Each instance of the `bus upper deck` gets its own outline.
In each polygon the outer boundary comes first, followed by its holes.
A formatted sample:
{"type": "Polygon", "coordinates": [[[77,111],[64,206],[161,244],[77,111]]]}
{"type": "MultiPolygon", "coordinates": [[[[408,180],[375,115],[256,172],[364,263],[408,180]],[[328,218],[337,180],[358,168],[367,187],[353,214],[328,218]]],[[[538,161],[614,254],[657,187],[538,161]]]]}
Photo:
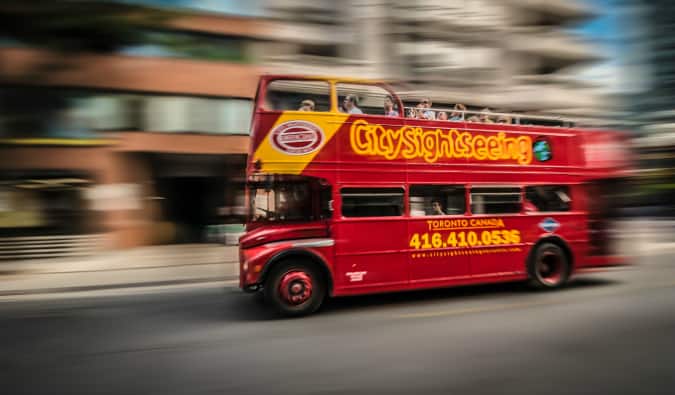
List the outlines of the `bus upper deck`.
{"type": "Polygon", "coordinates": [[[586,174],[600,178],[602,172],[620,172],[629,168],[630,162],[622,144],[623,137],[619,132],[589,131],[571,127],[572,122],[561,117],[550,117],[452,108],[422,107],[425,98],[415,107],[406,107],[398,95],[386,83],[313,77],[263,76],[261,81],[255,106],[251,132],[252,140],[249,155],[249,172],[296,174],[314,171],[320,163],[333,163],[344,169],[366,163],[397,171],[414,167],[424,172],[436,165],[445,168],[489,167],[521,171],[562,171],[568,174],[586,174]],[[449,113],[448,120],[435,118],[449,113]]]}

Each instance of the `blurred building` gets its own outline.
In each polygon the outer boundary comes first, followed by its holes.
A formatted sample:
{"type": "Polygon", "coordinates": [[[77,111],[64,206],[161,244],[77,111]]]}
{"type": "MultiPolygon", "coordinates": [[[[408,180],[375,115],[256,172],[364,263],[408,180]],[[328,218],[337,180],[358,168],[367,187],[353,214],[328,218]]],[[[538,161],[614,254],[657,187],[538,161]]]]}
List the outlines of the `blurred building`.
{"type": "MultiPolygon", "coordinates": [[[[608,102],[590,85],[575,78],[577,68],[599,59],[595,50],[569,32],[571,26],[592,16],[592,11],[577,0],[419,0],[348,0],[342,1],[262,0],[209,2],[185,0],[121,0],[102,3],[106,13],[121,9],[135,17],[156,13],[162,14],[132,33],[136,43],[97,53],[82,51],[53,51],[51,47],[0,37],[0,236],[10,245],[1,251],[36,250],[25,246],[47,246],[50,255],[68,245],[86,253],[100,244],[119,247],[156,243],[205,241],[231,223],[241,223],[244,207],[242,192],[249,123],[258,75],[263,72],[332,75],[395,80],[404,99],[412,102],[428,95],[438,107],[462,102],[475,109],[487,106],[498,110],[594,117],[603,112],[608,102]]],[[[89,34],[86,22],[81,34],[89,34]]],[[[40,31],[37,21],[31,30],[40,31]]]]}
{"type": "Polygon", "coordinates": [[[641,35],[632,38],[636,41],[632,45],[639,48],[642,57],[633,60],[647,76],[645,89],[630,97],[630,104],[637,121],[646,126],[645,132],[657,133],[661,132],[675,133],[675,51],[675,19],[673,15],[675,11],[675,3],[668,0],[639,1],[635,0],[621,0],[621,5],[629,10],[633,23],[641,27],[641,35]]]}
{"type": "Polygon", "coordinates": [[[656,208],[649,211],[650,215],[660,215],[675,216],[675,17],[675,2],[664,0],[641,1],[637,0],[617,0],[617,6],[623,7],[627,22],[636,27],[635,32],[626,38],[634,56],[630,57],[629,68],[641,72],[639,88],[624,97],[627,112],[630,116],[630,122],[636,125],[636,130],[642,135],[634,140],[640,162],[639,183],[637,205],[656,208]]]}
{"type": "Polygon", "coordinates": [[[405,82],[405,98],[412,101],[428,95],[437,105],[463,103],[479,108],[486,106],[503,110],[573,115],[581,118],[601,115],[608,106],[607,100],[593,86],[576,78],[578,67],[600,59],[595,49],[571,33],[571,26],[593,16],[592,10],[579,1],[561,0],[470,0],[454,1],[432,0],[413,1],[391,0],[351,0],[338,3],[331,1],[274,0],[268,2],[268,13],[277,25],[274,43],[265,52],[264,63],[269,71],[305,74],[332,74],[390,79],[405,82]]]}
{"type": "MultiPolygon", "coordinates": [[[[142,36],[139,43],[106,53],[62,52],[0,37],[0,245],[0,258],[47,255],[52,256],[67,252],[87,253],[100,246],[123,247],[155,243],[204,241],[228,223],[241,223],[244,207],[242,190],[253,98],[259,72],[253,60],[261,37],[268,36],[265,25],[255,19],[188,9],[171,9],[168,16],[136,33],[142,36]]],[[[148,13],[154,9],[120,4],[131,12],[148,13]]]]}

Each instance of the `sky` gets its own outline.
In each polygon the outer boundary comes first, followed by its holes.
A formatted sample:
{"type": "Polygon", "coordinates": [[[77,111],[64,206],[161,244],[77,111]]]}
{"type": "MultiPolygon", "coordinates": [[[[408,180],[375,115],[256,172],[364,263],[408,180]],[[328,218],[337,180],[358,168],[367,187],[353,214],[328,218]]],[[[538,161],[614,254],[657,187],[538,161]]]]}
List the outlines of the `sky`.
{"type": "Polygon", "coordinates": [[[636,35],[640,35],[640,27],[635,18],[634,9],[625,5],[626,1],[612,0],[583,0],[595,10],[597,16],[580,26],[575,31],[590,40],[594,46],[600,50],[605,59],[589,67],[581,73],[581,77],[601,84],[606,91],[613,93],[634,93],[643,89],[647,81],[644,66],[640,61],[640,49],[635,40],[636,35]]]}
{"type": "Polygon", "coordinates": [[[157,6],[171,8],[173,7],[212,12],[217,12],[235,15],[246,16],[260,16],[263,12],[263,0],[117,0],[117,1],[135,4],[157,6]]]}

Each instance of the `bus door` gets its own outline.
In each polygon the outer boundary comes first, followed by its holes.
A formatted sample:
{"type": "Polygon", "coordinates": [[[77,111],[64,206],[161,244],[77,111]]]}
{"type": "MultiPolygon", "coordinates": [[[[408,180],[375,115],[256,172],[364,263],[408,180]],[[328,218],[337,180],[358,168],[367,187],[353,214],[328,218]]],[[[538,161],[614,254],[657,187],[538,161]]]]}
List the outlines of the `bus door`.
{"type": "Polygon", "coordinates": [[[359,289],[403,286],[408,284],[408,277],[406,257],[406,221],[403,215],[403,204],[404,190],[400,187],[342,187],[335,199],[340,201],[336,220],[333,223],[331,232],[336,241],[335,248],[335,288],[359,289]]]}
{"type": "Polygon", "coordinates": [[[408,222],[408,229],[409,267],[411,283],[423,283],[435,281],[441,282],[470,276],[469,257],[457,239],[457,235],[468,222],[465,213],[465,187],[456,185],[410,185],[410,212],[411,218],[408,222]]]}

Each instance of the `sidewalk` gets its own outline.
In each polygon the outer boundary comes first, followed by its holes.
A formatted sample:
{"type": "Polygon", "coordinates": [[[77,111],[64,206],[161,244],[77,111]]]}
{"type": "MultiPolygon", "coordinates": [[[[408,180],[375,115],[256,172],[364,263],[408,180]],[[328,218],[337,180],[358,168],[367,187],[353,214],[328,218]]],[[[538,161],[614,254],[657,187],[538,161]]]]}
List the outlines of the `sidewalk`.
{"type": "Polygon", "coordinates": [[[238,246],[226,246],[219,244],[195,244],[193,245],[173,245],[144,247],[128,250],[102,252],[95,256],[75,258],[7,261],[0,261],[0,297],[34,294],[48,294],[122,288],[150,287],[213,282],[235,285],[238,277],[238,246]]]}

